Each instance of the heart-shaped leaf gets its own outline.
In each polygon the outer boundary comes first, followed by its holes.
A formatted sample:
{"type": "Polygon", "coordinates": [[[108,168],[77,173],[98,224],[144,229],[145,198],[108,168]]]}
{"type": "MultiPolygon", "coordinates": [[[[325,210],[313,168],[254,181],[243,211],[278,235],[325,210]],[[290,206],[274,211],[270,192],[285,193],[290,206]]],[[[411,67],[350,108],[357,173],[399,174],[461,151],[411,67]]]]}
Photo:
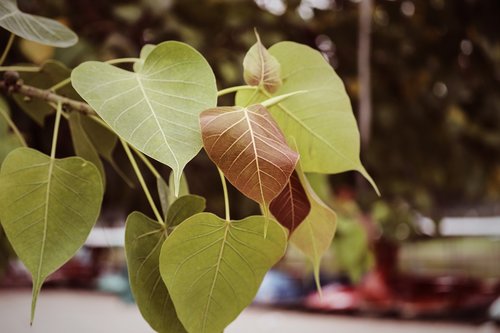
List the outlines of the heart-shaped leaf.
{"type": "Polygon", "coordinates": [[[267,110],[261,105],[253,105],[249,107],[220,107],[207,110],[200,115],[200,120],[204,147],[212,161],[221,169],[229,181],[240,191],[248,197],[265,206],[280,193],[288,181],[294,169],[298,159],[298,154],[289,148],[283,135],[267,110]]]}
{"type": "Polygon", "coordinates": [[[335,233],[337,221],[335,212],[332,210],[318,198],[301,169],[301,163],[298,164],[296,172],[305,191],[311,206],[309,214],[295,230],[290,237],[290,241],[294,245],[310,259],[313,265],[315,278],[318,290],[320,290],[319,274],[321,257],[329,248],[335,233]]]}
{"type": "Polygon", "coordinates": [[[125,248],[131,289],[138,307],[143,317],[155,331],[162,333],[181,333],[186,332],[178,318],[173,304],[167,289],[161,278],[159,270],[159,258],[162,245],[166,238],[166,231],[157,222],[138,212],[134,212],[129,215],[126,222],[125,243],[125,248]]]}
{"type": "Polygon", "coordinates": [[[160,253],[160,269],[161,275],[170,293],[179,317],[187,331],[201,333],[219,333],[238,316],[241,311],[251,303],[265,274],[285,253],[287,238],[286,230],[273,220],[269,221],[267,238],[263,237],[266,218],[262,216],[252,216],[240,221],[225,221],[210,213],[200,213],[188,219],[178,226],[165,242],[160,253]]]}
{"type": "Polygon", "coordinates": [[[139,150],[172,168],[175,176],[175,188],[177,193],[183,168],[199,151],[202,146],[198,118],[200,111],[216,106],[217,92],[214,74],[205,59],[195,50],[184,43],[169,41],[160,44],[153,49],[146,58],[142,67],[136,73],[124,70],[105,63],[95,62],[86,62],[74,69],[71,76],[74,88],[118,134],[139,150]]]}
{"type": "Polygon", "coordinates": [[[0,3],[0,26],[9,31],[23,38],[43,44],[58,47],[68,47],[77,43],[78,39],[77,35],[71,30],[57,21],[43,17],[33,15],[22,12],[18,8],[16,0],[2,0],[0,3]]]}
{"type": "Polygon", "coordinates": [[[241,90],[236,94],[236,105],[245,105],[265,100],[272,96],[277,96],[304,90],[308,93],[292,96],[268,109],[289,141],[293,136],[297,141],[298,151],[302,158],[302,165],[305,172],[330,173],[338,173],[350,170],[356,170],[363,174],[378,192],[374,182],[362,165],[359,158],[360,146],[359,134],[348,96],[341,80],[319,52],[307,46],[291,42],[281,42],[272,46],[268,51],[280,62],[283,85],[272,95],[260,89],[260,92],[241,90]]]}
{"type": "Polygon", "coordinates": [[[270,204],[270,211],[280,224],[286,227],[292,233],[308,215],[311,209],[311,205],[304,189],[301,183],[298,175],[296,171],[294,171],[291,176],[288,182],[281,192],[270,204]]]}
{"type": "Polygon", "coordinates": [[[60,267],[75,254],[84,243],[99,214],[103,193],[103,188],[98,170],[94,165],[78,157],[55,159],[29,148],[19,148],[7,155],[0,172],[0,221],[16,253],[31,273],[33,277],[33,291],[32,314],[33,319],[36,302],[42,284],[46,277],[60,267]]]}
{"type": "Polygon", "coordinates": [[[172,203],[169,208],[167,214],[166,223],[168,227],[174,227],[178,225],[189,217],[196,214],[204,211],[206,206],[206,201],[203,197],[195,195],[186,195],[180,197],[172,203]]]}
{"type": "Polygon", "coordinates": [[[281,71],[280,65],[276,58],[271,55],[261,42],[259,35],[256,32],[257,41],[249,50],[245,56],[243,63],[244,71],[244,79],[247,84],[254,86],[260,86],[268,92],[273,93],[280,88],[282,83],[280,70],[281,71]]]}

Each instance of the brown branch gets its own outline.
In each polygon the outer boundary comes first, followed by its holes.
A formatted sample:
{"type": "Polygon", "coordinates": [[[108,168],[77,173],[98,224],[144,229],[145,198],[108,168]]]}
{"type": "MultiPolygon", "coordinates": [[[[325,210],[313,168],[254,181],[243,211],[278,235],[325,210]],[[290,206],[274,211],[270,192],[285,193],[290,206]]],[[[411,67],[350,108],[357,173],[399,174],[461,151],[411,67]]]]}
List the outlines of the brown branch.
{"type": "Polygon", "coordinates": [[[8,73],[6,71],[5,80],[0,81],[0,88],[10,93],[15,93],[32,98],[40,99],[49,102],[57,103],[61,102],[63,106],[67,107],[73,110],[89,115],[95,115],[95,112],[88,104],[59,95],[51,91],[38,88],[24,84],[21,80],[11,80],[13,75],[15,78],[16,73],[8,73]],[[10,78],[6,76],[10,75],[10,78]]]}

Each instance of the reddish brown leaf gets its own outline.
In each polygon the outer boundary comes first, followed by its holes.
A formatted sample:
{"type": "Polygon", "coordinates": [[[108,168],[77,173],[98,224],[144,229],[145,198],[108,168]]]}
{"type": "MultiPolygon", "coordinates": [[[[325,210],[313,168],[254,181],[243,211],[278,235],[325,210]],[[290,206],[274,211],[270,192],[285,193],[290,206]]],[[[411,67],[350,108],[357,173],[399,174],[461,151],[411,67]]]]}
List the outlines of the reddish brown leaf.
{"type": "Polygon", "coordinates": [[[288,182],[281,192],[270,204],[270,210],[279,223],[290,230],[290,234],[294,231],[307,216],[309,214],[311,207],[309,200],[296,171],[294,171],[291,176],[288,182]]]}
{"type": "Polygon", "coordinates": [[[228,180],[239,190],[248,197],[265,206],[269,204],[282,190],[287,183],[293,171],[298,160],[298,154],[288,146],[282,133],[264,106],[260,105],[253,105],[249,107],[221,107],[209,109],[201,113],[200,119],[203,142],[205,149],[212,160],[223,172],[228,180]]]}

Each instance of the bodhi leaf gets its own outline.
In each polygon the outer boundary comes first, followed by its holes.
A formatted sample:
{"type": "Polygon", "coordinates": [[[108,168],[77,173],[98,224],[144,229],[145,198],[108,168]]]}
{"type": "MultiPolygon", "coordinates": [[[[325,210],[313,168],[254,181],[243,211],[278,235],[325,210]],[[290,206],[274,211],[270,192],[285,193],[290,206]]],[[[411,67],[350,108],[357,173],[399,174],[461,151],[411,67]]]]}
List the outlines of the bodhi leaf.
{"type": "Polygon", "coordinates": [[[311,209],[311,205],[304,189],[301,183],[298,175],[296,171],[294,171],[286,185],[281,192],[270,204],[270,211],[280,224],[287,228],[292,233],[308,215],[311,209]]]}
{"type": "Polygon", "coordinates": [[[138,61],[134,63],[133,68],[134,71],[136,72],[140,72],[141,69],[144,64],[144,62],[147,57],[156,46],[156,45],[151,44],[147,44],[143,46],[140,52],[140,57],[138,61]]]}
{"type": "Polygon", "coordinates": [[[279,89],[282,83],[280,72],[280,65],[276,58],[271,55],[261,42],[260,37],[256,31],[257,41],[249,50],[245,56],[243,63],[244,71],[244,79],[247,84],[254,86],[260,86],[270,93],[273,93],[279,89]]]}
{"type": "Polygon", "coordinates": [[[272,95],[261,89],[258,93],[246,90],[240,90],[236,96],[236,105],[244,105],[265,100],[272,96],[277,96],[304,90],[308,93],[292,96],[270,108],[269,111],[280,127],[288,140],[295,136],[304,172],[331,173],[338,173],[350,170],[357,170],[378,190],[374,182],[362,165],[359,158],[360,146],[359,133],[348,96],[341,80],[319,52],[307,46],[291,42],[281,42],[272,46],[268,51],[280,62],[283,85],[272,95]]]}
{"type": "Polygon", "coordinates": [[[186,195],[180,197],[172,203],[168,210],[166,221],[167,227],[174,227],[178,225],[189,217],[196,214],[204,211],[206,206],[206,201],[203,197],[195,195],[186,195]]]}
{"type": "Polygon", "coordinates": [[[209,213],[201,213],[191,217],[178,226],[165,242],[160,253],[160,269],[161,275],[170,293],[179,317],[187,331],[201,333],[219,333],[238,316],[241,311],[251,303],[265,274],[284,254],[287,242],[287,231],[272,219],[269,224],[267,238],[262,237],[266,218],[262,216],[252,216],[239,221],[227,221],[209,213]]]}
{"type": "Polygon", "coordinates": [[[0,96],[0,165],[7,155],[13,150],[19,147],[22,147],[23,144],[18,137],[14,134],[9,132],[9,126],[8,121],[10,118],[10,110],[8,105],[4,98],[0,96]]]}
{"type": "Polygon", "coordinates": [[[319,291],[320,289],[319,273],[320,267],[320,260],[323,255],[329,248],[334,236],[337,223],[336,213],[332,210],[318,198],[301,169],[301,163],[299,163],[296,172],[304,189],[311,206],[309,213],[302,223],[295,229],[290,238],[291,243],[307,256],[313,264],[315,280],[319,291]]]}
{"type": "Polygon", "coordinates": [[[0,221],[16,253],[31,273],[33,277],[32,321],[38,295],[44,280],[73,256],[84,243],[99,214],[103,193],[103,188],[98,170],[94,165],[78,157],[55,159],[29,148],[19,148],[7,155],[0,172],[0,221]]]}
{"type": "Polygon", "coordinates": [[[158,178],[156,179],[158,195],[162,210],[162,212],[165,219],[167,216],[168,209],[170,204],[169,196],[170,190],[168,186],[163,178],[158,178]]]}
{"type": "Polygon", "coordinates": [[[178,320],[175,309],[167,289],[161,278],[159,270],[159,259],[161,247],[166,238],[166,231],[157,222],[138,212],[133,212],[127,217],[125,236],[125,248],[129,275],[130,285],[134,298],[141,313],[144,318],[155,331],[162,333],[181,333],[186,332],[180,321],[178,320]]]}
{"type": "Polygon", "coordinates": [[[249,107],[220,107],[207,110],[200,115],[200,120],[204,147],[212,161],[221,169],[229,181],[240,191],[248,197],[265,206],[282,191],[295,167],[298,159],[298,154],[288,147],[284,137],[269,113],[262,105],[253,105],[249,107]]]}
{"type": "Polygon", "coordinates": [[[58,47],[68,47],[77,43],[78,39],[77,35],[71,30],[57,21],[43,17],[29,14],[20,11],[15,0],[4,0],[0,2],[0,26],[9,31],[25,39],[51,46],[58,47]]]}
{"type": "Polygon", "coordinates": [[[174,188],[177,193],[181,175],[185,166],[199,151],[202,146],[198,120],[198,116],[201,111],[216,105],[217,93],[214,74],[205,59],[195,50],[184,43],[169,41],[157,45],[146,58],[142,67],[137,73],[124,70],[105,63],[92,61],[83,63],[73,70],[71,78],[75,88],[113,130],[136,148],[153,158],[171,167],[174,173],[175,184],[174,188]]]}
{"type": "Polygon", "coordinates": [[[169,178],[169,197],[168,195],[169,204],[172,204],[177,198],[183,196],[188,195],[190,194],[189,187],[187,180],[187,179],[184,173],[182,173],[179,186],[178,193],[176,196],[174,189],[174,181],[175,181],[173,173],[170,173],[169,178]]]}

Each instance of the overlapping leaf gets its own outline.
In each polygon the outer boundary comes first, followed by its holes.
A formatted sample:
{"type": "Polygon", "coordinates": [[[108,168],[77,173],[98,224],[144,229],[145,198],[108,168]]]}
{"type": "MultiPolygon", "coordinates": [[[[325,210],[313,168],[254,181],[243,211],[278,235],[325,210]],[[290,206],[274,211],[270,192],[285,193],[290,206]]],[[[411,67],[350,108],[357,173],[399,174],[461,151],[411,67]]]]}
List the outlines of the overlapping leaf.
{"type": "Polygon", "coordinates": [[[160,333],[181,333],[186,332],[183,326],[177,317],[175,309],[167,289],[161,278],[159,270],[159,259],[161,247],[166,238],[166,231],[157,222],[138,212],[134,212],[129,215],[126,222],[125,243],[125,248],[129,273],[130,286],[135,300],[142,315],[154,330],[160,333]]]}
{"type": "Polygon", "coordinates": [[[206,201],[203,197],[195,195],[185,195],[176,199],[170,206],[167,214],[166,223],[168,227],[175,227],[184,221],[191,216],[204,211],[206,206],[206,201]]]}
{"type": "Polygon", "coordinates": [[[265,274],[283,255],[286,248],[287,236],[286,230],[273,220],[269,221],[267,238],[262,237],[266,218],[261,216],[252,216],[240,221],[225,221],[212,214],[202,213],[193,216],[178,226],[165,242],[162,248],[160,258],[160,272],[173,300],[179,318],[188,332],[207,333],[219,333],[238,316],[241,311],[251,303],[265,274]]]}
{"type": "Polygon", "coordinates": [[[212,161],[221,169],[229,181],[239,190],[248,197],[265,206],[282,191],[295,167],[298,159],[298,154],[289,148],[283,135],[267,110],[261,105],[253,105],[249,107],[222,107],[205,110],[200,116],[200,120],[204,147],[212,161]]]}
{"type": "Polygon", "coordinates": [[[68,47],[77,43],[78,39],[77,35],[64,25],[54,20],[21,12],[18,7],[16,0],[2,0],[0,3],[0,26],[9,31],[23,38],[43,44],[59,47],[68,47]]]}
{"type": "MultiPolygon", "coordinates": [[[[319,52],[307,46],[291,42],[281,42],[272,46],[269,51],[281,64],[281,77],[284,84],[271,96],[276,96],[303,90],[308,92],[290,97],[268,110],[279,125],[288,140],[293,137],[297,140],[298,150],[302,158],[304,172],[337,173],[349,170],[356,170],[363,174],[372,184],[376,190],[376,185],[362,165],[359,158],[360,144],[359,134],[348,96],[341,80],[319,52]]],[[[236,105],[245,105],[258,102],[269,98],[270,94],[261,90],[257,93],[242,90],[237,93],[236,105]]]]}
{"type": "Polygon", "coordinates": [[[270,204],[270,211],[280,224],[286,227],[292,233],[308,215],[311,209],[311,205],[307,195],[301,183],[298,175],[296,171],[294,171],[291,176],[288,182],[281,192],[270,204]]]}
{"type": "Polygon", "coordinates": [[[80,94],[118,134],[142,152],[171,167],[174,173],[176,193],[178,190],[183,167],[197,154],[201,147],[201,138],[199,129],[198,116],[201,111],[216,106],[217,92],[214,75],[206,60],[194,49],[183,43],[170,41],[159,44],[151,51],[137,73],[131,72],[101,62],[85,62],[72,71],[73,86],[80,94]]]}
{"type": "Polygon", "coordinates": [[[98,216],[103,194],[103,188],[98,170],[94,165],[78,157],[73,157],[62,159],[53,159],[35,150],[27,148],[19,148],[7,155],[0,172],[0,221],[16,253],[31,273],[33,277],[33,293],[32,314],[33,318],[36,301],[42,284],[46,277],[70,259],[83,244],[98,216]]]}
{"type": "Polygon", "coordinates": [[[244,71],[244,79],[247,84],[254,86],[260,86],[268,92],[273,93],[279,89],[282,83],[280,70],[281,70],[279,62],[268,51],[261,42],[259,35],[256,32],[257,41],[249,50],[245,56],[243,63],[244,71]]]}

